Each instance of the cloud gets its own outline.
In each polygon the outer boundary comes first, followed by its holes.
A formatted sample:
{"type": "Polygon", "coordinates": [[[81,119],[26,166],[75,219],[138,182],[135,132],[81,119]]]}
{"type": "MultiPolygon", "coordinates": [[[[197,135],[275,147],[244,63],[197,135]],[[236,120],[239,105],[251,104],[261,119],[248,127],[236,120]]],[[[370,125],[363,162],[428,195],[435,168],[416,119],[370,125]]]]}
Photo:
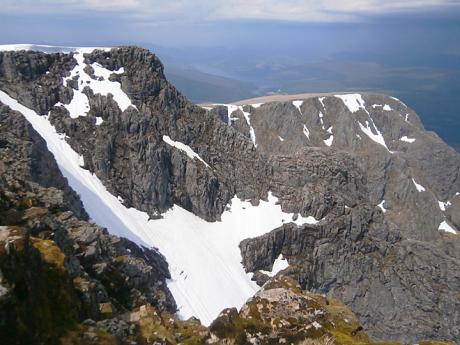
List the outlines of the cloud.
{"type": "Polygon", "coordinates": [[[116,13],[122,16],[137,18],[142,21],[152,22],[166,20],[172,21],[227,20],[237,20],[241,19],[254,20],[276,20],[306,22],[358,21],[363,17],[370,15],[403,12],[423,11],[429,9],[445,9],[454,7],[460,9],[460,3],[456,0],[303,0],[200,0],[176,0],[168,2],[157,0],[2,0],[0,13],[30,14],[59,13],[70,15],[87,11],[93,11],[99,13],[116,13]]]}

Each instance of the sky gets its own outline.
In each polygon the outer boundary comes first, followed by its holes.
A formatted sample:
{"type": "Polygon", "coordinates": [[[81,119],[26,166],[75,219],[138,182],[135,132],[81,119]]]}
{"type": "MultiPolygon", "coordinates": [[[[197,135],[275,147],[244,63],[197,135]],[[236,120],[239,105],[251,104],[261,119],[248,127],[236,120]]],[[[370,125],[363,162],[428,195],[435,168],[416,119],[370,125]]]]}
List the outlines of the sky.
{"type": "Polygon", "coordinates": [[[0,44],[23,43],[82,46],[105,46],[133,44],[149,48],[159,56],[165,65],[167,73],[185,94],[195,101],[229,101],[272,92],[371,90],[397,95],[417,111],[428,129],[434,130],[460,151],[460,99],[457,95],[460,91],[460,0],[200,0],[158,1],[154,0],[0,0],[0,44]],[[226,78],[219,80],[215,76],[226,78]]]}
{"type": "Polygon", "coordinates": [[[212,46],[233,35],[225,32],[225,27],[239,22],[292,24],[293,23],[365,23],[382,16],[396,16],[402,14],[420,15],[458,12],[460,8],[460,1],[454,0],[316,0],[179,0],[173,1],[141,0],[0,0],[0,41],[10,43],[14,41],[36,41],[76,43],[87,41],[136,42],[158,43],[164,45],[212,46]]]}

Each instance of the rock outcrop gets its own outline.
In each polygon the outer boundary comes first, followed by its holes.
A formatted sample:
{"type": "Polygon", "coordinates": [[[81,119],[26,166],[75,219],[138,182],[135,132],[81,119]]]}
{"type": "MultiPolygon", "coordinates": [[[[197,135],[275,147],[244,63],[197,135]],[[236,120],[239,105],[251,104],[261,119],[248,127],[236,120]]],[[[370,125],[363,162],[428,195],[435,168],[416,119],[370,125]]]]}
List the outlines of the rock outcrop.
{"type": "Polygon", "coordinates": [[[119,315],[147,303],[154,306],[160,311],[175,312],[176,306],[165,280],[170,277],[167,264],[162,255],[153,249],[141,248],[128,240],[111,235],[107,231],[88,221],[78,196],[70,189],[43,140],[20,114],[1,106],[0,113],[0,131],[1,135],[0,156],[0,320],[0,338],[7,344],[57,344],[60,337],[84,319],[100,320],[119,315]]]}

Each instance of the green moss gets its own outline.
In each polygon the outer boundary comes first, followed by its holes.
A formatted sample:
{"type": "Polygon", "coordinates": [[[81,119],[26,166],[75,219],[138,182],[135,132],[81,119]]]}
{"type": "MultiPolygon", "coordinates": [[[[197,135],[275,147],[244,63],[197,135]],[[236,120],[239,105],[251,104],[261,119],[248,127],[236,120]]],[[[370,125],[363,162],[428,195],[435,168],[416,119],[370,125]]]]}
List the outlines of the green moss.
{"type": "MultiPolygon", "coordinates": [[[[28,237],[26,233],[18,229],[14,229],[8,236],[8,250],[0,251],[0,267],[6,281],[14,286],[7,302],[2,305],[0,309],[0,339],[10,344],[20,343],[35,344],[57,344],[59,337],[76,324],[79,315],[80,305],[71,280],[63,265],[64,255],[56,246],[48,241],[28,237]]],[[[4,243],[0,243],[0,247],[5,247],[4,243]]]]}
{"type": "Polygon", "coordinates": [[[43,261],[50,265],[62,270],[65,269],[64,265],[65,257],[64,253],[59,249],[53,241],[49,240],[43,240],[35,238],[32,238],[31,241],[33,245],[40,253],[43,261]]]}

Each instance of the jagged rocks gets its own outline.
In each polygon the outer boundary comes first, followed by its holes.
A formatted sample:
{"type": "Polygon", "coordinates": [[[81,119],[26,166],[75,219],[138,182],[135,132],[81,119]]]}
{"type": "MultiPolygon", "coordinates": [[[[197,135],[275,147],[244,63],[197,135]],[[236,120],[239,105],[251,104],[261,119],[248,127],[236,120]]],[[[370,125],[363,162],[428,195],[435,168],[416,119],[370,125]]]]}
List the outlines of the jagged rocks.
{"type": "Polygon", "coordinates": [[[350,214],[339,218],[332,223],[326,225],[298,227],[292,224],[288,224],[261,237],[243,241],[240,245],[245,266],[249,271],[270,270],[275,259],[281,254],[288,259],[290,267],[286,273],[297,278],[304,289],[326,293],[342,300],[358,314],[371,335],[381,339],[385,338],[412,342],[425,338],[457,339],[460,331],[458,327],[458,310],[460,306],[455,296],[460,288],[459,270],[460,264],[458,256],[459,242],[455,235],[446,236],[435,243],[407,240],[402,240],[398,232],[394,233],[389,229],[382,231],[385,226],[379,216],[379,210],[374,216],[370,210],[353,209],[350,214]],[[428,325],[436,323],[436,336],[428,325]],[[414,316],[418,322],[413,321],[414,316]]]}
{"type": "MultiPolygon", "coordinates": [[[[316,217],[318,225],[299,227],[287,224],[264,237],[242,242],[243,260],[248,270],[268,270],[281,252],[291,266],[284,272],[299,281],[302,287],[340,297],[354,310],[373,335],[413,340],[421,336],[454,339],[458,336],[458,251],[457,238],[438,232],[438,225],[445,219],[457,225],[455,195],[459,186],[459,155],[444,145],[435,135],[424,132],[416,115],[402,103],[386,96],[370,94],[318,98],[312,97],[302,101],[235,107],[235,113],[225,114],[222,108],[208,112],[190,103],[165,79],[161,62],[147,50],[134,47],[119,47],[109,51],[97,50],[83,56],[84,71],[89,77],[87,84],[104,77],[94,75],[99,65],[108,69],[106,79],[119,82],[132,104],[123,110],[113,95],[96,94],[76,76],[71,80],[62,81],[75,66],[75,54],[1,53],[0,88],[23,104],[46,116],[76,152],[82,155],[84,167],[97,175],[107,189],[127,206],[146,212],[154,219],[175,203],[209,221],[217,221],[228,202],[235,194],[256,204],[271,191],[278,197],[284,211],[316,217]],[[71,116],[65,106],[79,90],[88,98],[89,111],[71,116]],[[193,159],[164,140],[165,136],[190,148],[204,160],[193,159]]],[[[65,255],[64,263],[79,297],[85,317],[114,320],[100,325],[87,324],[75,333],[91,341],[108,336],[107,329],[123,339],[127,329],[119,317],[143,305],[152,304],[145,326],[153,322],[156,326],[146,331],[152,341],[182,342],[183,332],[172,335],[163,316],[176,307],[164,283],[169,276],[164,258],[155,250],[138,249],[134,244],[109,235],[106,231],[88,222],[77,198],[66,191],[55,168],[39,147],[37,163],[32,161],[30,151],[10,149],[33,136],[27,129],[17,142],[13,133],[0,141],[2,160],[2,188],[0,196],[2,224],[18,224],[37,238],[56,243],[65,255]],[[51,169],[50,176],[34,176],[33,162],[38,169],[51,169]],[[25,159],[26,170],[17,176],[11,171],[22,168],[18,158],[25,159]],[[156,312],[162,315],[160,320],[152,316],[156,312]]],[[[8,125],[18,130],[15,117],[3,107],[1,113],[8,113],[8,125]]],[[[212,340],[213,336],[190,326],[200,334],[197,341],[212,340]]],[[[255,278],[262,282],[268,278],[256,272],[255,278]]],[[[235,321],[242,316],[234,311],[229,314],[235,321]]],[[[257,333],[249,338],[244,330],[246,340],[256,342],[257,333]]]]}
{"type": "Polygon", "coordinates": [[[223,311],[210,327],[211,334],[224,343],[237,344],[334,344],[338,345],[353,344],[374,344],[364,331],[355,315],[344,305],[336,299],[329,298],[323,295],[310,293],[302,291],[296,281],[286,277],[278,277],[266,283],[258,293],[243,306],[239,312],[235,309],[228,309],[223,311]]]}
{"type": "Polygon", "coordinates": [[[73,287],[71,278],[64,266],[64,255],[52,241],[29,237],[24,229],[17,227],[1,227],[0,232],[0,269],[2,277],[2,285],[6,292],[1,298],[0,307],[0,336],[3,342],[10,344],[58,344],[57,339],[77,323],[82,306],[73,287]]]}
{"type": "Polygon", "coordinates": [[[147,303],[154,305],[160,311],[176,311],[176,305],[166,285],[166,279],[170,278],[167,264],[163,256],[153,249],[141,248],[128,240],[109,235],[107,231],[89,222],[78,197],[69,187],[43,141],[19,114],[2,107],[0,115],[2,139],[0,150],[1,163],[0,194],[0,249],[0,282],[1,302],[0,333],[5,341],[18,344],[35,344],[56,343],[61,336],[84,318],[102,319],[119,315],[147,303]]]}

